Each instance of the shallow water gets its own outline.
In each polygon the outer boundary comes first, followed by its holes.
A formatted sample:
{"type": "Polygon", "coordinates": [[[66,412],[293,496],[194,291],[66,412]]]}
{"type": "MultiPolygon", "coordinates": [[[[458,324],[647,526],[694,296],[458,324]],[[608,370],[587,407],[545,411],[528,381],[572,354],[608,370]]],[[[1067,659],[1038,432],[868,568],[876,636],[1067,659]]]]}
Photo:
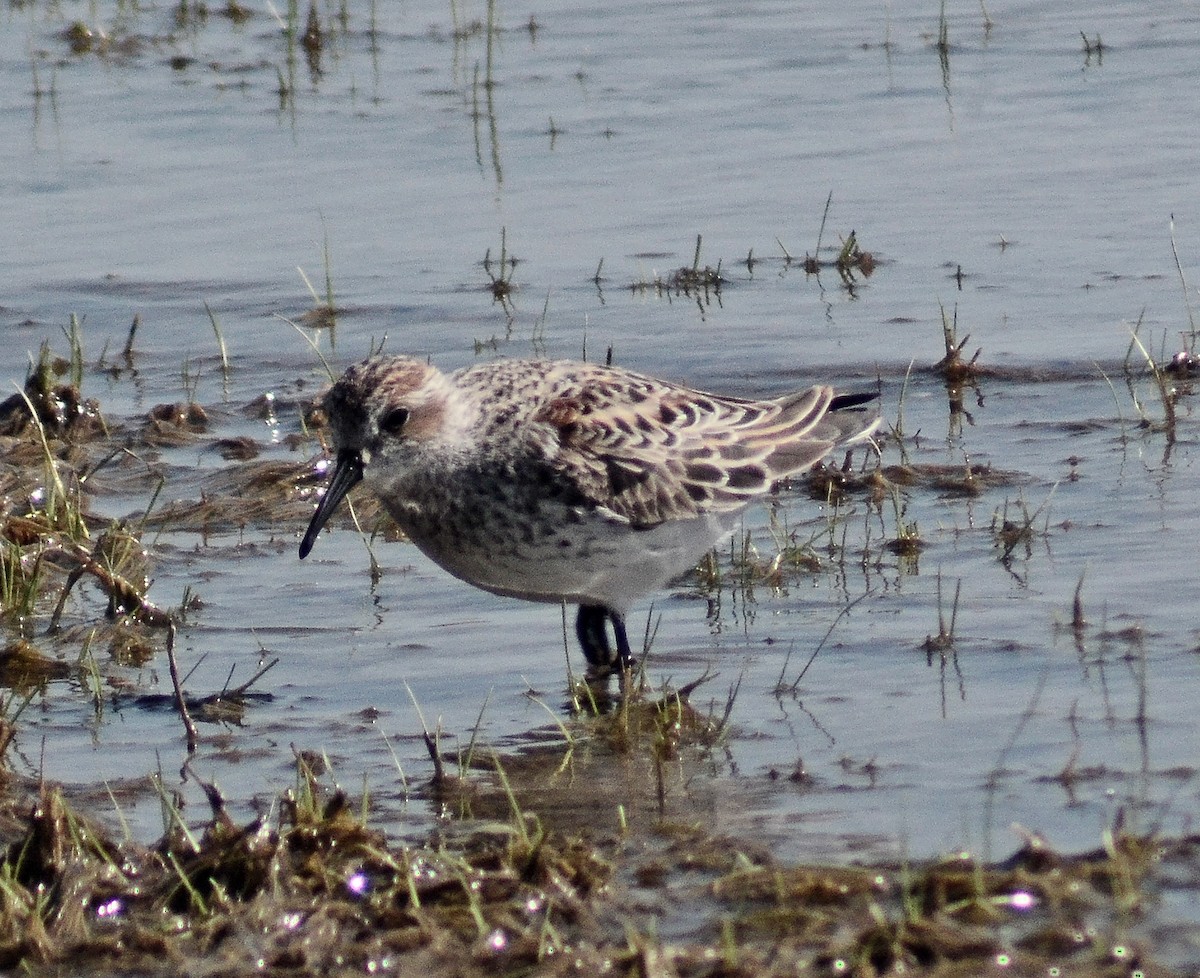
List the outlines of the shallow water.
{"type": "MultiPolygon", "coordinates": [[[[265,7],[241,25],[217,14],[179,28],[172,8],[29,3],[0,12],[0,199],[8,228],[0,257],[3,381],[16,383],[44,338],[62,352],[69,316],[81,317],[89,393],[115,418],[194,395],[212,415],[209,437],[252,436],[269,459],[304,460],[283,443],[324,374],[307,343],[288,324],[314,305],[298,265],[323,294],[327,263],[340,312],[336,332],[307,331],[337,367],[359,358],[378,340],[452,368],[490,354],[613,357],[624,365],[730,392],[773,392],[820,378],[862,388],[882,377],[884,418],[902,416],[909,462],[990,465],[1013,475],[974,496],[917,485],[898,498],[928,546],[914,562],[881,547],[897,530],[892,501],[873,511],[861,498],[839,513],[822,572],[797,575],[783,591],[723,589],[716,617],[689,582],[656,599],[651,679],[685,683],[712,667],[716,710],[740,677],[731,737],[702,776],[673,784],[682,812],[767,839],[780,854],[804,859],[933,854],[964,845],[999,857],[1019,844],[1016,822],[1066,848],[1091,848],[1121,808],[1142,826],[1187,832],[1198,809],[1193,705],[1197,687],[1195,425],[1184,397],[1175,440],[1139,426],[1134,393],[1154,420],[1163,414],[1150,380],[1122,377],[1133,324],[1156,355],[1179,351],[1197,295],[1179,284],[1171,234],[1188,283],[1200,280],[1200,146],[1187,123],[1200,14],[1183,4],[1104,3],[1086,14],[1041,4],[993,3],[950,15],[948,57],[938,58],[938,4],[844,12],[824,4],[610,4],[548,12],[501,3],[488,88],[484,7],[437,5],[348,5],[312,76],[265,7]],[[989,371],[952,416],[941,379],[924,370],[943,356],[942,308],[989,371]],[[821,259],[853,230],[878,265],[847,285],[832,267],[812,277],[794,260],[813,253],[829,196],[821,259]],[[692,260],[701,234],[700,264],[721,265],[720,293],[686,295],[652,286],[692,260]],[[1023,502],[1036,517],[1031,540],[1002,562],[991,523],[1023,502]],[[61,32],[76,18],[111,37],[106,48],[73,55],[61,32]],[[939,578],[945,619],[961,581],[953,648],[926,654],[925,639],[938,631],[939,578]],[[508,310],[486,288],[503,246],[517,260],[508,310]],[[109,371],[135,317],[140,317],[132,371],[109,371]],[[240,408],[270,390],[279,408],[266,422],[240,408]],[[788,685],[829,632],[793,696],[773,693],[781,675],[788,685]],[[1079,579],[1088,630],[1067,628],[1079,579]],[[218,321],[231,361],[225,378],[206,304],[218,321]]],[[[195,767],[240,806],[266,801],[292,778],[290,746],[327,752],[343,785],[369,784],[385,825],[418,833],[433,814],[399,782],[393,748],[410,786],[429,776],[416,708],[464,742],[482,709],[483,737],[502,746],[557,729],[545,710],[561,711],[566,681],[559,611],[490,598],[448,578],[407,545],[377,545],[385,573],[375,586],[357,533],[326,533],[307,562],[296,560],[297,526],[257,520],[238,533],[166,530],[154,539],[153,598],[170,607],[189,586],[203,599],[181,634],[197,693],[248,678],[265,650],[281,662],[259,685],[274,701],[250,706],[239,727],[208,727],[195,767]]],[[[138,778],[182,756],[177,719],[116,700],[98,717],[80,683],[48,688],[18,741],[25,765],[72,784],[138,778]]],[[[229,464],[202,443],[162,451],[169,480],[157,506],[199,497],[229,464]]],[[[830,512],[797,493],[780,499],[776,519],[827,541],[830,512]]],[[[167,688],[162,657],[111,671],[135,691],[167,688]]],[[[113,489],[95,503],[108,516],[142,511],[149,491],[113,489]]],[[[158,830],[158,803],[146,792],[124,811],[142,833],[158,830]]],[[[769,557],[774,547],[765,506],[746,518],[756,546],[769,557]]],[[[80,619],[98,613],[100,598],[83,590],[72,602],[80,619]]]]}

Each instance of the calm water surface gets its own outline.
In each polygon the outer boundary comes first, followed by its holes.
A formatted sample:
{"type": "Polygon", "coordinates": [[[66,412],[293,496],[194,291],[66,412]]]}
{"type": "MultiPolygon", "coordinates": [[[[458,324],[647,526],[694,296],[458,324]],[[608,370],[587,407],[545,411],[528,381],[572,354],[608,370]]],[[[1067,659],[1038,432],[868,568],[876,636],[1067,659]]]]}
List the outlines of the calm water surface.
{"type": "MultiPolygon", "coordinates": [[[[729,392],[773,392],[823,377],[854,387],[882,380],[885,417],[903,416],[908,461],[938,466],[989,465],[1011,476],[975,496],[917,486],[873,511],[861,500],[838,513],[824,569],[776,589],[722,590],[717,614],[686,584],[657,599],[652,679],[687,682],[711,667],[717,708],[740,677],[731,737],[702,777],[674,787],[682,811],[761,836],[792,858],[928,855],[963,845],[1001,856],[1019,843],[1015,822],[1068,849],[1090,848],[1122,808],[1144,826],[1186,832],[1200,809],[1194,705],[1199,690],[1196,425],[1183,399],[1175,443],[1139,426],[1135,395],[1155,420],[1163,413],[1150,382],[1122,377],[1132,328],[1166,357],[1185,346],[1200,273],[1200,143],[1186,103],[1200,54],[1200,10],[1175,3],[1108,3],[1091,7],[995,2],[951,14],[947,57],[936,50],[939,4],[869,5],[852,13],[824,3],[621,3],[547,10],[501,1],[489,85],[484,7],[446,4],[347,4],[313,75],[266,6],[241,25],[216,14],[180,27],[173,7],[75,3],[7,5],[0,15],[0,268],[1,377],[17,383],[43,339],[65,352],[64,326],[77,314],[90,363],[114,358],[137,314],[136,376],[90,370],[84,389],[117,418],[195,393],[221,435],[249,434],[281,461],[307,458],[282,444],[323,373],[309,345],[287,323],[313,306],[298,267],[323,291],[327,265],[341,310],[336,333],[310,333],[335,366],[360,358],[378,340],[451,368],[494,354],[597,357],[729,392]],[[955,417],[930,366],[943,356],[942,309],[991,371],[955,417]],[[828,198],[822,260],[853,230],[878,263],[871,277],[810,276],[784,256],[813,254],[828,198]],[[692,262],[698,234],[701,263],[722,269],[719,295],[664,294],[651,283],[692,262]],[[1004,562],[991,527],[1004,509],[1037,513],[1033,538],[1004,562]],[[516,262],[510,308],[493,301],[482,259],[503,246],[516,262]],[[928,546],[916,561],[885,551],[901,506],[928,546]],[[944,619],[961,584],[953,649],[926,653],[925,638],[938,632],[939,578],[944,619]],[[62,33],[76,19],[110,39],[74,55],[62,33]],[[274,424],[245,417],[240,407],[269,390],[281,406],[274,424]],[[1078,641],[1067,625],[1079,579],[1089,626],[1078,641]],[[792,695],[772,692],[782,674],[789,683],[828,632],[830,636],[792,695]],[[225,381],[205,303],[220,323],[232,363],[225,381]]],[[[204,600],[182,633],[198,692],[250,674],[264,649],[281,658],[240,727],[209,728],[195,767],[243,807],[291,782],[291,746],[327,752],[343,785],[368,785],[394,831],[420,831],[432,813],[406,798],[391,751],[414,784],[429,775],[409,687],[428,719],[464,740],[483,707],[484,737],[502,746],[554,725],[529,688],[559,711],[566,679],[559,611],[486,597],[448,578],[406,545],[381,545],[378,584],[356,533],[328,533],[306,563],[296,560],[296,527],[258,523],[235,535],[164,532],[155,538],[153,599],[172,606],[189,586],[204,600]]],[[[85,691],[64,683],[45,692],[19,739],[24,763],[67,782],[138,779],[182,754],[174,716],[112,704],[97,718],[85,691]]],[[[828,542],[831,512],[795,494],[746,517],[756,548],[771,556],[771,519],[828,542]]],[[[170,477],[159,505],[198,497],[228,463],[199,448],[163,450],[170,477]]],[[[110,667],[137,691],[166,688],[161,656],[142,667],[110,667]]],[[[117,492],[95,503],[112,516],[141,510],[147,499],[117,492]]],[[[147,835],[159,828],[150,798],[125,813],[147,835]]],[[[80,593],[75,612],[96,615],[97,595],[80,593]]]]}

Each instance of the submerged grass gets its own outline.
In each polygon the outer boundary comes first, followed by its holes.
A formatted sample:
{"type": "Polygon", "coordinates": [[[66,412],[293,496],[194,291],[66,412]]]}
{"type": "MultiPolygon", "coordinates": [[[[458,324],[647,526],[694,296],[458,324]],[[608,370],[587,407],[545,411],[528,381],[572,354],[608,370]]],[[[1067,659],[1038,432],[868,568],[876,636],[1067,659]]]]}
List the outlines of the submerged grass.
{"type": "MultiPolygon", "coordinates": [[[[0,817],[0,967],[29,973],[110,971],[258,973],[376,972],[692,975],[943,973],[1127,974],[1155,963],[1123,935],[1133,916],[1156,897],[1155,865],[1196,865],[1195,841],[1163,842],[1114,826],[1094,852],[1066,858],[1032,837],[1013,860],[987,865],[963,855],[922,864],[839,867],[782,865],[751,842],[725,839],[697,824],[674,824],[670,803],[687,757],[721,745],[737,689],[705,712],[687,686],[643,691],[603,711],[589,688],[581,716],[553,722],[568,747],[527,767],[472,745],[460,759],[456,780],[478,809],[500,813],[486,824],[460,823],[420,844],[398,845],[370,827],[367,792],[357,803],[322,779],[320,755],[298,755],[295,786],[268,818],[237,825],[214,788],[208,825],[190,825],[169,789],[161,794],[167,818],[160,842],[144,847],[88,826],[53,785],[24,785],[5,772],[0,817]],[[563,830],[532,794],[549,776],[559,783],[564,803],[594,824],[586,830],[563,830]],[[615,774],[632,770],[636,786],[651,797],[650,816],[610,786],[615,774]],[[583,783],[611,790],[584,796],[583,783]]],[[[128,525],[91,520],[80,484],[96,459],[74,460],[89,426],[104,425],[79,394],[86,373],[78,321],[71,321],[65,374],[39,369],[36,386],[6,417],[24,427],[11,449],[31,455],[43,473],[33,507],[3,513],[0,592],[7,621],[51,620],[86,621],[102,616],[143,629],[152,613],[143,531],[165,525],[203,533],[278,526],[282,538],[310,511],[313,483],[301,483],[302,465],[243,466],[200,484],[198,501],[128,525]],[[104,604],[94,608],[71,580],[96,582],[104,604]]],[[[741,535],[713,567],[751,601],[755,584],[774,587],[822,562],[816,535],[827,535],[833,552],[841,517],[836,513],[810,537],[783,522],[772,526],[771,551],[741,535]]],[[[961,465],[892,467],[870,489],[892,504],[896,539],[920,540],[901,491],[974,496],[1012,477],[965,462],[961,465]]],[[[0,756],[37,688],[64,668],[22,637],[4,647],[12,693],[0,699],[0,756]]],[[[192,381],[184,380],[187,404],[157,412],[147,431],[125,429],[134,445],[175,437],[181,445],[206,431],[192,381]]],[[[334,31],[312,3],[303,36],[300,3],[288,3],[287,45],[305,47],[313,74],[336,53],[334,31]]],[[[667,276],[667,295],[721,290],[723,264],[701,265],[699,237],[693,261],[667,276]]],[[[492,50],[503,51],[495,4],[486,8],[486,81],[472,87],[485,95],[498,181],[492,50]]],[[[827,256],[848,287],[868,258],[853,231],[827,256]]],[[[1006,558],[1031,536],[1034,521],[1022,503],[1020,516],[998,523],[997,544],[1006,558]]],[[[121,34],[77,23],[63,40],[77,50],[104,54],[121,34]]],[[[505,301],[515,286],[503,231],[496,275],[488,268],[493,298],[505,301]]],[[[325,296],[312,288],[314,326],[336,323],[327,239],[325,296]]],[[[970,381],[978,366],[947,335],[947,380],[970,381]]],[[[953,650],[958,593],[946,624],[939,594],[936,652],[953,650]]],[[[79,666],[89,672],[88,693],[102,707],[105,686],[89,644],[79,666]]],[[[298,97],[289,49],[287,76],[278,74],[281,105],[298,97]]],[[[936,45],[948,73],[949,34],[943,2],[936,45]]],[[[240,23],[252,12],[232,0],[212,9],[240,23]]],[[[180,21],[207,17],[206,5],[179,0],[180,21]]],[[[210,316],[227,372],[221,326],[210,316]]],[[[466,34],[452,0],[455,39],[466,34]]],[[[821,233],[811,264],[821,268],[821,233]]],[[[834,500],[832,479],[819,498],[834,500]]],[[[1078,588],[1075,621],[1083,627],[1078,588]]]]}
{"type": "Polygon", "coordinates": [[[322,251],[324,271],[324,295],[319,293],[303,269],[296,267],[312,299],[313,307],[299,318],[302,324],[311,328],[334,330],[337,324],[337,317],[340,311],[335,298],[332,276],[332,262],[331,247],[327,227],[324,231],[322,251]]]}
{"type": "MultiPolygon", "coordinates": [[[[432,974],[565,974],[724,975],[929,973],[974,975],[1001,965],[1010,973],[1114,974],[1128,963],[1153,964],[1153,954],[1127,940],[1128,918],[1157,898],[1159,866],[1200,862],[1195,840],[1163,841],[1115,826],[1093,853],[1063,857],[1032,836],[1013,859],[988,864],[964,855],[919,864],[846,867],[784,865],[751,841],[726,839],[695,822],[695,805],[686,805],[698,767],[720,756],[740,684],[702,703],[699,690],[716,677],[650,688],[643,672],[614,700],[582,683],[574,715],[552,717],[553,746],[512,755],[493,751],[477,738],[445,764],[440,726],[425,733],[435,773],[431,784],[403,788],[443,814],[434,836],[399,844],[371,826],[369,793],[354,801],[333,783],[320,753],[296,752],[296,784],[264,817],[238,825],[214,786],[205,786],[212,818],[197,826],[160,777],[163,837],[149,846],[113,838],[72,811],[63,790],[0,775],[0,968],[39,974],[104,969],[129,973],[174,973],[182,962],[231,974],[394,970],[432,974]]],[[[120,436],[125,461],[171,426],[197,438],[208,431],[188,405],[167,405],[154,425],[107,425],[77,390],[88,371],[70,335],[71,356],[59,363],[44,350],[21,397],[0,414],[15,449],[39,475],[38,505],[3,513],[0,588],[9,620],[90,620],[86,651],[66,666],[101,712],[107,692],[92,644],[124,627],[130,662],[145,663],[177,616],[150,603],[146,529],[301,525],[312,508],[306,464],[241,463],[202,483],[212,497],[120,523],[89,518],[90,479],[114,456],[111,435],[120,436]],[[106,598],[103,627],[73,586],[86,577],[106,598]]],[[[773,511],[768,544],[741,533],[696,578],[753,604],[755,586],[779,588],[822,567],[877,555],[846,556],[847,498],[855,493],[881,525],[890,500],[895,526],[880,543],[921,536],[905,508],[906,492],[968,497],[1021,482],[1021,474],[972,465],[964,464],[823,468],[804,487],[827,505],[826,516],[807,528],[790,525],[785,510],[773,511]]],[[[4,649],[10,695],[0,701],[0,758],[34,690],[65,674],[28,639],[4,649]]],[[[994,538],[1004,560],[1036,533],[1040,514],[1020,502],[994,518],[994,538]]],[[[925,640],[926,655],[956,669],[958,590],[944,609],[939,580],[938,632],[925,640]]],[[[176,681],[181,714],[242,698],[260,675],[212,697],[188,697],[176,681]]],[[[321,419],[298,406],[309,446],[321,419]]],[[[947,331],[947,356],[963,346],[947,331]]],[[[162,484],[147,466],[147,491],[162,484]]],[[[650,618],[643,651],[653,644],[650,618]]]]}
{"type": "Polygon", "coordinates": [[[1127,935],[1140,907],[1154,900],[1170,873],[1200,859],[1197,839],[1165,840],[1130,832],[1118,820],[1092,852],[1064,857],[1034,835],[1004,862],[986,864],[964,853],[929,862],[838,867],[779,863],[753,843],[724,837],[696,825],[660,820],[629,844],[628,823],[583,831],[558,829],[519,798],[537,769],[502,759],[478,785],[500,815],[489,821],[460,823],[424,842],[396,843],[370,825],[366,801],[357,804],[302,753],[296,758],[296,785],[278,799],[271,816],[236,824],[216,787],[205,785],[211,814],[198,830],[188,826],[170,792],[162,791],[164,836],[150,846],[117,839],[73,810],[61,789],[8,780],[0,806],[0,966],[36,976],[102,968],[126,974],[175,974],[184,962],[209,961],[225,975],[389,972],[431,975],[617,974],[693,976],[776,976],[803,972],[866,976],[894,973],[974,975],[1002,966],[1008,974],[1122,975],[1157,967],[1153,951],[1127,935]],[[678,931],[676,920],[687,920],[686,936],[663,939],[657,921],[678,931]],[[630,910],[651,904],[657,908],[650,920],[630,910]]]}
{"type": "Polygon", "coordinates": [[[1131,332],[1131,339],[1125,365],[1126,382],[1135,407],[1140,417],[1140,423],[1143,428],[1164,432],[1168,448],[1175,443],[1177,429],[1176,408],[1180,392],[1175,385],[1172,374],[1162,367],[1146,348],[1138,334],[1141,323],[1140,317],[1137,325],[1131,332]],[[1130,362],[1135,347],[1141,355],[1162,407],[1163,420],[1153,421],[1135,387],[1134,379],[1135,375],[1130,362]]]}

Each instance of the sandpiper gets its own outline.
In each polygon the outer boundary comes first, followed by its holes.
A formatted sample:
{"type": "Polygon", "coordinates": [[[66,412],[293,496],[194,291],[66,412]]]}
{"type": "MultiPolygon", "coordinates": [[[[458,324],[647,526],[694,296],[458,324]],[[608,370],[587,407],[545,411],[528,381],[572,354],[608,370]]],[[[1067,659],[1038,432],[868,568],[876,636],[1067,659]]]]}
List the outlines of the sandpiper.
{"type": "Polygon", "coordinates": [[[323,398],[336,452],[335,472],[299,546],[300,558],[308,555],[320,531],[350,489],[363,480],[421,552],[453,575],[488,592],[528,600],[579,605],[575,631],[594,678],[633,664],[624,618],[632,602],[695,566],[705,552],[734,529],[748,504],[769,492],[778,480],[804,472],[835,448],[868,441],[879,419],[861,408],[874,394],[838,394],[824,385],[762,401],[715,395],[618,368],[581,362],[508,359],[472,366],[447,374],[418,359],[379,355],[349,368],[323,398]]]}

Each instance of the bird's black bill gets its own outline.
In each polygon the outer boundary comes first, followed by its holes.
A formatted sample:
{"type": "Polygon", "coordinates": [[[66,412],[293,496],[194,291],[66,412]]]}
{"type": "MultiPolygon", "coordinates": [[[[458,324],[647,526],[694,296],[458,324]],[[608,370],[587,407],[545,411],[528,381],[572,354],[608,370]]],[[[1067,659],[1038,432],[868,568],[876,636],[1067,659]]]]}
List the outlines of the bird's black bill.
{"type": "Polygon", "coordinates": [[[357,451],[343,451],[338,454],[334,472],[327,489],[316,509],[299,547],[299,556],[302,560],[308,555],[318,535],[344,497],[363,477],[362,459],[357,451]]]}

